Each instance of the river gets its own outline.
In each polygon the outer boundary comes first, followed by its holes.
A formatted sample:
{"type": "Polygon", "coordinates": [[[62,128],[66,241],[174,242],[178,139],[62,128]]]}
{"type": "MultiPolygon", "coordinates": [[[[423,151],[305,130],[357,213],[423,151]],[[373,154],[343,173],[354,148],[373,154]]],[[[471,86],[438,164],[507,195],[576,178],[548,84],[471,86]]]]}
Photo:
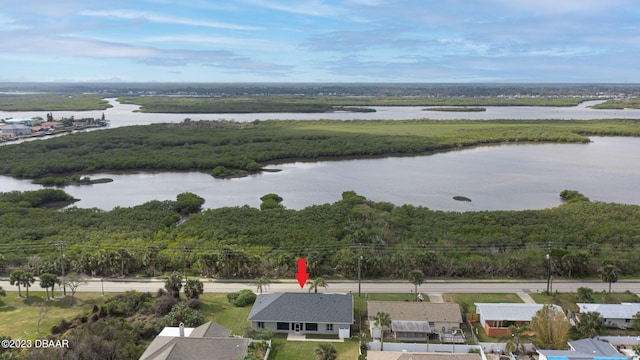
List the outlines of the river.
{"type": "MultiPolygon", "coordinates": [[[[240,122],[275,119],[290,120],[317,120],[321,119],[334,120],[389,120],[434,119],[450,120],[457,119],[485,120],[498,119],[532,120],[541,119],[584,120],[611,118],[640,119],[640,109],[610,110],[602,110],[592,109],[587,107],[604,101],[589,101],[573,107],[543,107],[521,106],[488,106],[484,112],[458,112],[424,111],[424,107],[374,107],[377,112],[363,113],[342,112],[324,113],[261,113],[239,114],[188,114],[146,113],[134,112],[139,106],[119,103],[116,98],[108,98],[109,102],[113,107],[103,111],[63,111],[53,112],[54,118],[68,117],[83,118],[87,117],[100,118],[103,113],[110,122],[110,127],[117,127],[135,125],[146,125],[154,123],[176,123],[188,118],[195,120],[232,120],[240,122]]],[[[0,111],[0,119],[13,118],[30,118],[38,116],[45,118],[46,112],[41,111],[17,112],[0,111]]]]}
{"type": "MultiPolygon", "coordinates": [[[[565,189],[579,190],[593,200],[633,204],[640,204],[640,193],[636,186],[640,180],[640,139],[595,137],[591,144],[525,144],[481,147],[426,156],[281,164],[273,167],[283,171],[263,173],[239,179],[215,179],[206,173],[192,172],[89,174],[92,178],[108,177],[114,179],[113,183],[66,187],[65,191],[80,199],[74,206],[109,210],[117,206],[132,206],[156,199],[163,200],[173,199],[181,192],[194,192],[205,199],[207,208],[248,205],[258,207],[262,195],[273,192],[281,195],[287,208],[299,209],[310,205],[337,202],[343,191],[354,190],[372,200],[425,206],[432,209],[459,211],[540,209],[560,205],[559,193],[565,189]],[[455,195],[469,197],[471,202],[453,201],[455,195]]],[[[351,120],[355,119],[372,120],[384,119],[397,120],[425,118],[434,119],[516,119],[527,120],[544,119],[583,120],[605,118],[623,118],[640,119],[640,110],[597,110],[587,107],[603,101],[586,102],[574,107],[487,107],[485,112],[449,112],[423,111],[423,107],[375,107],[375,113],[351,113],[347,112],[304,114],[296,113],[208,114],[155,114],[134,112],[140,107],[121,103],[110,97],[109,102],[113,107],[103,111],[54,112],[54,117],[101,117],[104,112],[112,127],[180,122],[187,118],[195,120],[225,120],[246,121],[276,119],[314,120],[318,119],[351,120]]],[[[31,190],[42,188],[27,181],[0,176],[0,191],[31,190]]],[[[47,112],[0,112],[0,118],[26,118],[44,116],[47,112]]]]}
{"type": "MultiPolygon", "coordinates": [[[[561,205],[559,194],[564,189],[578,190],[593,200],[640,205],[640,155],[640,139],[620,137],[592,137],[593,142],[586,144],[515,144],[495,146],[485,146],[424,156],[338,161],[299,162],[268,166],[281,172],[268,172],[237,179],[216,179],[206,173],[188,172],[89,174],[94,179],[105,177],[115,179],[111,183],[64,187],[65,191],[81,200],[72,206],[109,210],[118,206],[127,207],[153,200],[172,200],[181,192],[192,192],[206,199],[205,208],[248,205],[259,208],[261,195],[275,192],[284,198],[283,206],[297,210],[313,204],[331,203],[340,199],[342,192],[353,190],[371,200],[428,207],[435,210],[461,211],[541,209],[561,205]],[[457,195],[471,198],[471,202],[456,201],[452,198],[457,195]]],[[[1,191],[32,190],[42,188],[27,181],[0,175],[0,187],[1,191]]]]}

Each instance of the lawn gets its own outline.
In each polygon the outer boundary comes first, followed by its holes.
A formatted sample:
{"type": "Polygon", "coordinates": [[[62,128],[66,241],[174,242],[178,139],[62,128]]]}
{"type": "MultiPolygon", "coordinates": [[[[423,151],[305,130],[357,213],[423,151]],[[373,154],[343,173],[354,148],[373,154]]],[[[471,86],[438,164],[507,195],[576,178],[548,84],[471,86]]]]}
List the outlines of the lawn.
{"type": "MultiPolygon", "coordinates": [[[[556,304],[567,310],[575,312],[579,310],[576,303],[581,302],[585,302],[577,300],[577,293],[561,293],[557,292],[551,296],[541,293],[531,294],[531,297],[538,303],[544,303],[542,304],[551,303],[556,304]]],[[[634,302],[640,302],[640,297],[630,292],[614,293],[609,294],[605,292],[595,292],[592,297],[592,303],[611,303],[634,302]]]]}
{"type": "Polygon", "coordinates": [[[200,296],[201,304],[200,310],[204,315],[207,320],[212,320],[232,330],[232,335],[244,335],[244,328],[251,326],[247,319],[252,307],[251,306],[241,307],[236,307],[227,301],[226,294],[214,293],[207,293],[200,296]]]}
{"type": "Polygon", "coordinates": [[[522,299],[515,293],[460,293],[452,294],[448,293],[443,295],[444,302],[455,302],[461,305],[466,304],[468,305],[468,314],[475,314],[476,310],[474,303],[523,303],[522,299]]]}
{"type": "MultiPolygon", "coordinates": [[[[408,293],[367,293],[359,297],[354,294],[354,308],[357,315],[360,311],[368,309],[367,305],[367,301],[371,300],[378,301],[414,301],[416,295],[408,293]]],[[[429,297],[423,294],[424,298],[424,301],[429,301],[429,297]]]]}
{"type": "MultiPolygon", "coordinates": [[[[18,297],[18,292],[8,290],[5,297],[0,298],[0,316],[2,320],[0,324],[0,335],[5,335],[12,338],[29,339],[41,338],[49,334],[51,327],[59,323],[61,319],[69,320],[78,315],[91,310],[94,304],[101,304],[104,298],[98,293],[76,293],[74,306],[69,305],[69,297],[60,297],[47,301],[45,291],[29,291],[29,299],[18,297]],[[40,319],[40,331],[38,334],[38,323],[40,319]]],[[[26,294],[23,289],[23,296],[26,294]]]]}
{"type": "MultiPolygon", "coordinates": [[[[322,342],[310,342],[312,341],[299,342],[287,341],[285,334],[279,334],[272,341],[272,345],[273,347],[270,359],[275,360],[306,360],[315,358],[315,348],[322,342]]],[[[358,354],[358,340],[347,340],[344,342],[339,342],[331,343],[336,349],[338,355],[337,360],[353,360],[357,358],[358,354]]]]}

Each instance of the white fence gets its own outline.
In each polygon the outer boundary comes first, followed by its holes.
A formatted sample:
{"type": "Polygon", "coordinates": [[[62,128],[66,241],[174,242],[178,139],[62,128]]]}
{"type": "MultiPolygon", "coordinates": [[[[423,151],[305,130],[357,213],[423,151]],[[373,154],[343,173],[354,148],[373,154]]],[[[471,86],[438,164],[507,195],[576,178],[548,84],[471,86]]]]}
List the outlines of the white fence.
{"type": "MultiPolygon", "coordinates": [[[[459,353],[480,352],[481,360],[487,360],[481,347],[477,345],[444,344],[413,343],[384,343],[384,351],[409,352],[420,352],[443,353],[459,353]]],[[[379,342],[370,342],[367,343],[369,351],[380,351],[381,343],[379,342]]]]}
{"type": "MultiPolygon", "coordinates": [[[[484,353],[491,353],[498,354],[505,353],[506,355],[505,349],[506,343],[490,343],[480,342],[479,345],[482,349],[484,353]]],[[[535,346],[532,344],[524,344],[525,348],[527,352],[535,352],[536,350],[535,346]]]]}

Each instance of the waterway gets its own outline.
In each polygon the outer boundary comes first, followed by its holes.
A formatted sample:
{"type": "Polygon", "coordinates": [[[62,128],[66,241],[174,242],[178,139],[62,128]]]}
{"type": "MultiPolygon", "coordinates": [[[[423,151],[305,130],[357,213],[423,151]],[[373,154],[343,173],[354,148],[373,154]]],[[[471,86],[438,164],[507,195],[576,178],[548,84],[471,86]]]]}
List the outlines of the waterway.
{"type": "MultiPolygon", "coordinates": [[[[110,127],[117,127],[135,125],[146,125],[154,123],[175,123],[182,122],[186,117],[195,120],[232,120],[240,122],[275,119],[290,120],[317,120],[321,119],[334,120],[389,120],[434,119],[450,120],[459,119],[484,120],[499,119],[531,120],[544,119],[577,120],[586,120],[612,118],[640,119],[640,109],[610,110],[599,110],[588,107],[604,101],[589,101],[573,107],[542,107],[520,106],[488,106],[484,112],[459,112],[425,111],[423,107],[374,107],[377,112],[362,113],[344,112],[322,113],[260,113],[238,114],[187,114],[145,113],[135,112],[140,106],[120,103],[114,98],[108,98],[109,102],[113,107],[103,111],[63,111],[53,112],[54,118],[68,117],[83,118],[87,117],[100,118],[103,113],[110,122],[110,127]]],[[[31,118],[36,116],[45,117],[47,112],[12,112],[0,111],[0,119],[13,118],[31,118]]]]}
{"type": "MultiPolygon", "coordinates": [[[[216,179],[205,173],[189,172],[86,174],[95,179],[106,177],[114,179],[112,183],[64,187],[65,191],[79,199],[73,206],[109,210],[115,207],[129,207],[153,200],[172,200],[181,192],[192,192],[206,199],[205,208],[248,205],[259,208],[261,195],[275,192],[284,198],[283,205],[288,208],[299,209],[316,204],[332,203],[340,199],[342,192],[353,190],[371,200],[428,207],[435,210],[462,211],[542,209],[562,205],[559,193],[564,189],[578,190],[594,201],[610,202],[640,205],[640,155],[640,139],[620,137],[592,137],[593,142],[586,144],[517,144],[479,147],[424,156],[338,161],[298,162],[269,166],[281,172],[266,172],[238,179],[216,179]],[[470,197],[471,202],[455,201],[454,196],[470,197]]],[[[0,175],[0,191],[31,190],[42,188],[27,181],[0,175]]]]}

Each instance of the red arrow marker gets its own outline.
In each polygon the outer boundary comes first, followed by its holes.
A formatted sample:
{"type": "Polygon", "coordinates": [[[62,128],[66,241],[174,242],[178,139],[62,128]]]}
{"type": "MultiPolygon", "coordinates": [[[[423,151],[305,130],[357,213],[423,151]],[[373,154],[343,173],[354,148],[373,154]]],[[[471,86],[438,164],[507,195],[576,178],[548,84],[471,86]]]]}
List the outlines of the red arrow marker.
{"type": "Polygon", "coordinates": [[[309,277],[309,275],[306,270],[306,266],[307,262],[305,258],[299,258],[298,261],[298,271],[295,275],[301,288],[304,288],[304,286],[306,282],[309,277]]]}

